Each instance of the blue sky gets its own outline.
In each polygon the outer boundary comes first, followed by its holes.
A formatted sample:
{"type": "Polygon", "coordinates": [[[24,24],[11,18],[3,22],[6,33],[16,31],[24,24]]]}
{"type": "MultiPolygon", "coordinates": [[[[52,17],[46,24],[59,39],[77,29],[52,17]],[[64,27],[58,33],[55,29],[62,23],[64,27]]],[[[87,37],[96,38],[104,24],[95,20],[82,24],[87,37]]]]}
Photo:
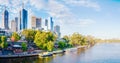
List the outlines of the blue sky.
{"type": "MultiPolygon", "coordinates": [[[[51,15],[52,16],[55,23],[55,25],[59,25],[61,26],[61,30],[62,36],[64,35],[68,35],[73,33],[74,32],[78,32],[84,35],[92,35],[98,38],[102,38],[106,39],[111,38],[120,38],[120,28],[119,30],[120,24],[120,0],[22,0],[0,0],[0,5],[1,3],[0,10],[0,17],[1,15],[3,10],[3,8],[2,6],[5,5],[7,6],[10,13],[10,21],[14,19],[15,16],[18,16],[18,13],[22,6],[22,2],[24,2],[25,9],[27,9],[29,14],[28,21],[29,19],[29,23],[28,27],[30,28],[31,20],[31,16],[35,15],[33,16],[41,17],[44,22],[45,17],[46,18],[48,19],[51,15]]],[[[0,23],[2,19],[1,20],[1,16],[0,18],[0,23]]]]}

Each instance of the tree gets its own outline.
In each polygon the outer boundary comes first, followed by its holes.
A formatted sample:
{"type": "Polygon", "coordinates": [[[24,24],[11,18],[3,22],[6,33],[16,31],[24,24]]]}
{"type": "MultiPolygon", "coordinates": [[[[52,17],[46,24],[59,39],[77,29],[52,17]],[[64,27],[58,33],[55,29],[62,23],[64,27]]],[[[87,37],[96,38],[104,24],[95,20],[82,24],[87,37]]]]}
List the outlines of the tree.
{"type": "Polygon", "coordinates": [[[61,41],[59,43],[58,41],[58,46],[60,49],[64,49],[66,47],[66,43],[61,41]]]}
{"type": "Polygon", "coordinates": [[[54,43],[51,41],[50,40],[47,44],[47,49],[48,51],[52,51],[54,47],[54,43]]]}
{"type": "Polygon", "coordinates": [[[69,44],[71,44],[73,46],[86,45],[88,44],[88,41],[91,41],[89,42],[93,41],[91,37],[86,37],[78,33],[73,33],[71,37],[70,35],[70,40],[69,44]]]}
{"type": "Polygon", "coordinates": [[[27,29],[29,30],[24,30],[22,31],[22,35],[26,37],[24,38],[29,42],[33,42],[36,34],[36,31],[31,29],[27,29]]]}
{"type": "Polygon", "coordinates": [[[25,51],[27,50],[27,44],[23,42],[22,45],[22,50],[25,51]]]}
{"type": "Polygon", "coordinates": [[[2,48],[6,48],[8,46],[7,41],[7,40],[6,36],[1,36],[1,39],[2,43],[0,45],[2,48]]]}
{"type": "Polygon", "coordinates": [[[87,44],[87,40],[84,36],[81,41],[81,45],[87,45],[88,43],[87,44]]]}
{"type": "Polygon", "coordinates": [[[56,37],[56,35],[55,35],[51,32],[45,32],[46,37],[45,37],[47,42],[51,41],[55,41],[56,37]]]}
{"type": "Polygon", "coordinates": [[[1,36],[0,37],[0,45],[2,43],[1,36]]]}
{"type": "Polygon", "coordinates": [[[48,44],[47,43],[51,41],[52,42],[54,42],[56,39],[55,35],[51,32],[47,32],[37,31],[37,34],[36,32],[34,43],[40,48],[44,50],[47,50],[45,49],[49,50],[48,49],[47,46],[48,48],[48,44]]]}
{"type": "Polygon", "coordinates": [[[11,39],[11,40],[15,42],[16,41],[20,40],[20,36],[15,32],[13,32],[11,39]]]}
{"type": "Polygon", "coordinates": [[[82,38],[82,37],[83,36],[78,33],[73,33],[71,37],[70,38],[70,44],[74,46],[79,46],[81,42],[82,38]]]}
{"type": "Polygon", "coordinates": [[[36,45],[37,46],[42,49],[46,47],[43,47],[45,40],[45,38],[43,37],[45,37],[43,32],[39,31],[36,32],[38,33],[36,33],[34,42],[36,45]]]}
{"type": "Polygon", "coordinates": [[[65,35],[64,37],[63,35],[63,39],[66,40],[64,41],[68,43],[70,41],[69,36],[65,35]]]}

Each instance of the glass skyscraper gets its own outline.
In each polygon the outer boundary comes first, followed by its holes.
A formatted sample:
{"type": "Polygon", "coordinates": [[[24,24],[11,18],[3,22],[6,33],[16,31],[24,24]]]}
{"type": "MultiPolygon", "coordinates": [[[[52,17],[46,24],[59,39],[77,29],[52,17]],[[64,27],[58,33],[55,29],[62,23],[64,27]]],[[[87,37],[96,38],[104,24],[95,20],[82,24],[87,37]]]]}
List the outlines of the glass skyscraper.
{"type": "Polygon", "coordinates": [[[8,23],[9,19],[9,13],[6,9],[3,14],[2,23],[2,27],[7,30],[9,29],[9,21],[8,23]]]}
{"type": "Polygon", "coordinates": [[[52,17],[50,17],[50,26],[52,33],[53,31],[53,29],[54,23],[52,19],[52,17]]]}
{"type": "Polygon", "coordinates": [[[36,28],[42,28],[42,19],[40,18],[36,18],[36,28]]]}
{"type": "Polygon", "coordinates": [[[27,24],[28,14],[27,10],[23,9],[20,11],[19,22],[19,24],[20,30],[27,29],[27,24]]]}
{"type": "Polygon", "coordinates": [[[18,17],[15,17],[16,27],[16,31],[18,31],[18,17]]]}

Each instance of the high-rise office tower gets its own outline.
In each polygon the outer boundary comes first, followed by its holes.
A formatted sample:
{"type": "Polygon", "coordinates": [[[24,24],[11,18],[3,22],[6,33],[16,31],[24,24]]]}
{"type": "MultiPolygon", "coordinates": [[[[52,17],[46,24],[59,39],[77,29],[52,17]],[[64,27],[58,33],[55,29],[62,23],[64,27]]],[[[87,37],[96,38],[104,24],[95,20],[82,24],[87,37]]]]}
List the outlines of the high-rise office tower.
{"type": "Polygon", "coordinates": [[[52,17],[50,17],[50,29],[53,33],[53,29],[54,23],[52,19],[52,17]]]}
{"type": "Polygon", "coordinates": [[[2,28],[6,29],[7,31],[9,28],[9,12],[5,9],[2,15],[2,28]]]}
{"type": "Polygon", "coordinates": [[[11,23],[11,30],[12,32],[16,32],[17,31],[16,26],[17,28],[16,23],[16,21],[12,20],[11,23]]]}
{"type": "Polygon", "coordinates": [[[18,17],[15,17],[16,27],[16,31],[18,31],[18,17]]]}
{"type": "Polygon", "coordinates": [[[31,25],[32,29],[35,29],[36,27],[36,17],[34,16],[32,16],[31,21],[31,25]]]}
{"type": "Polygon", "coordinates": [[[48,31],[48,21],[49,20],[45,19],[45,25],[47,28],[48,31]]]}
{"type": "Polygon", "coordinates": [[[42,19],[40,18],[36,18],[36,28],[42,28],[42,19]]]}
{"type": "Polygon", "coordinates": [[[61,35],[60,29],[60,26],[59,25],[55,25],[57,26],[54,26],[54,31],[57,35],[59,39],[61,35]]]}
{"type": "Polygon", "coordinates": [[[32,29],[37,29],[35,28],[41,29],[42,27],[42,19],[41,18],[37,18],[34,16],[33,15],[31,20],[33,21],[31,22],[32,24],[31,23],[32,29]]]}
{"type": "Polygon", "coordinates": [[[28,15],[27,9],[26,11],[24,8],[20,11],[19,20],[19,30],[27,29],[27,25],[28,15]]]}

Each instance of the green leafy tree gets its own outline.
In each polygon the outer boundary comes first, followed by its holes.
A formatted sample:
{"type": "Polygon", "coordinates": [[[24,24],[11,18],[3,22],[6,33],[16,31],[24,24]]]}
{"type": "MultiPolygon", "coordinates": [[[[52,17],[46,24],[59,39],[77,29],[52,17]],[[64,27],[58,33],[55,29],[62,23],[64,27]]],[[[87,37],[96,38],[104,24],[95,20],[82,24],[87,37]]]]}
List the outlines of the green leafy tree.
{"type": "Polygon", "coordinates": [[[54,42],[56,39],[55,35],[51,32],[47,32],[37,31],[37,34],[36,32],[34,43],[40,48],[44,50],[47,50],[45,49],[49,50],[48,49],[47,46],[48,48],[48,44],[47,43],[51,41],[52,42],[54,42]]]}
{"type": "Polygon", "coordinates": [[[0,37],[0,45],[2,43],[1,36],[0,37]]]}
{"type": "Polygon", "coordinates": [[[79,33],[75,33],[71,35],[73,36],[70,37],[70,44],[72,44],[74,46],[79,46],[81,42],[82,38],[82,34],[81,36],[79,33]]]}
{"type": "Polygon", "coordinates": [[[46,50],[47,50],[47,43],[44,43],[43,45],[43,49],[46,50]]]}
{"type": "Polygon", "coordinates": [[[73,47],[74,46],[87,45],[89,44],[88,41],[92,42],[93,41],[91,37],[87,37],[80,35],[82,34],[77,33],[73,33],[71,37],[70,35],[70,40],[69,45],[70,43],[73,47]]]}
{"type": "Polygon", "coordinates": [[[12,41],[16,41],[20,40],[20,36],[15,32],[13,32],[11,39],[12,41]]]}
{"type": "Polygon", "coordinates": [[[65,35],[64,37],[63,35],[63,39],[66,40],[64,41],[68,43],[70,41],[69,36],[65,35]]]}
{"type": "Polygon", "coordinates": [[[27,29],[22,31],[22,35],[26,37],[24,38],[29,42],[33,42],[36,34],[36,31],[31,29],[27,29]]]}
{"type": "Polygon", "coordinates": [[[45,37],[44,39],[45,35],[43,32],[39,31],[36,32],[38,33],[36,33],[34,42],[36,45],[37,46],[42,49],[46,48],[44,47],[46,46],[43,46],[45,42],[45,37]]]}
{"type": "Polygon", "coordinates": [[[88,43],[87,44],[87,40],[84,36],[81,41],[81,45],[87,45],[88,43]]]}
{"type": "Polygon", "coordinates": [[[58,41],[58,46],[60,49],[64,49],[66,47],[66,43],[61,41],[59,43],[58,41]]]}
{"type": "Polygon", "coordinates": [[[1,39],[2,43],[0,45],[2,48],[6,48],[8,46],[7,41],[7,37],[5,36],[1,36],[1,39]]]}
{"type": "Polygon", "coordinates": [[[50,40],[47,44],[47,49],[48,51],[52,51],[54,47],[54,43],[51,41],[50,40]]]}
{"type": "Polygon", "coordinates": [[[27,50],[27,44],[23,42],[22,45],[22,50],[25,51],[27,50]]]}
{"type": "Polygon", "coordinates": [[[46,37],[45,37],[47,42],[52,41],[53,41],[57,38],[56,37],[52,32],[46,32],[46,37]]]}

